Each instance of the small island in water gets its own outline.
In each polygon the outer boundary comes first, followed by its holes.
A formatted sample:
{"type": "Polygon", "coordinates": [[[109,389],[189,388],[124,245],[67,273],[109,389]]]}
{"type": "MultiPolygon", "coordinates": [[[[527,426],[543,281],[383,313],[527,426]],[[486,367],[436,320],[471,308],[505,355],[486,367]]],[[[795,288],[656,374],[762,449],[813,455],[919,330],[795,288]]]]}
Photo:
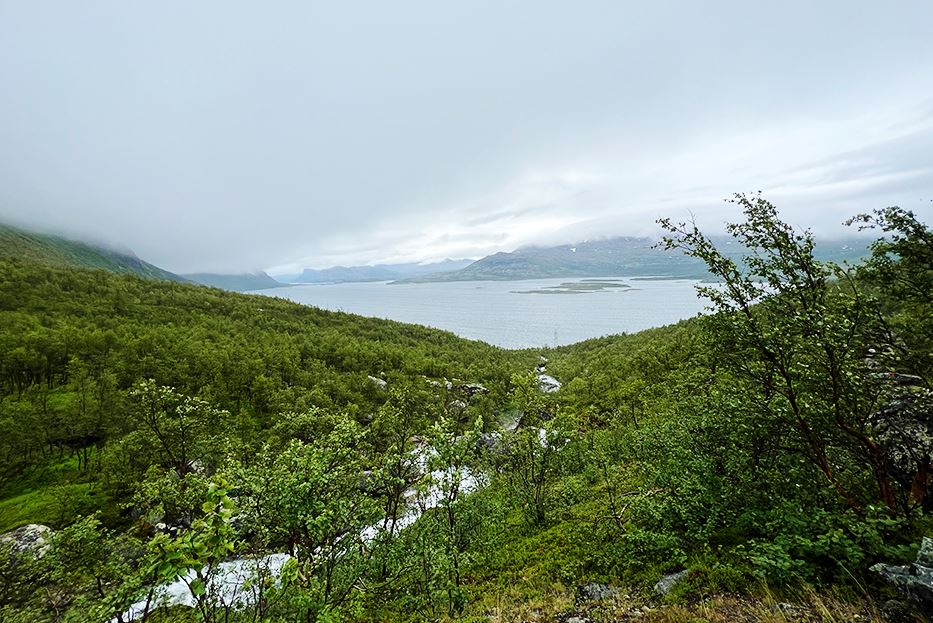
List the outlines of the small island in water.
{"type": "Polygon", "coordinates": [[[582,279],[578,281],[566,282],[557,285],[528,290],[513,290],[512,293],[519,294],[581,294],[612,290],[632,291],[634,289],[629,285],[622,282],[622,279],[582,279]]]}

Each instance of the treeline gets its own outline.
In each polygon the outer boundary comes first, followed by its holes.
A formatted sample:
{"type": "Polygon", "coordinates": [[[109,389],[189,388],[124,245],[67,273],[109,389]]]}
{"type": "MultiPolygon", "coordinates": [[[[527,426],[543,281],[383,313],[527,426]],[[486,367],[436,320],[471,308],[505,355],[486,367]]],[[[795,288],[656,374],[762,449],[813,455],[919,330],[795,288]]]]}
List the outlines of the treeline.
{"type": "Polygon", "coordinates": [[[753,592],[764,583],[779,590],[807,585],[848,589],[850,597],[884,590],[867,571],[873,562],[911,560],[920,536],[929,530],[932,443],[933,232],[910,212],[891,207],[853,220],[880,233],[867,263],[852,268],[814,260],[812,236],[780,221],[775,207],[759,196],[735,197],[746,218],[728,231],[748,252],[743,261],[724,254],[695,226],[664,221],[667,246],[702,260],[720,282],[703,287],[713,312],[672,326],[544,351],[546,371],[565,383],[558,393],[543,393],[533,371],[540,353],[505,351],[438,331],[312,309],[277,300],[97,273],[5,262],[0,292],[3,397],[0,444],[7,461],[3,495],[30,512],[7,524],[42,521],[58,529],[44,555],[29,557],[8,548],[0,579],[0,619],[16,621],[76,621],[118,618],[135,602],[139,617],[154,621],[436,620],[495,616],[529,601],[539,604],[591,581],[619,585],[636,595],[671,571],[690,570],[669,599],[713,592],[753,592]],[[234,561],[250,561],[253,578],[237,597],[217,588],[234,561]],[[155,586],[178,580],[192,607],[155,608],[155,586]]]}
{"type": "Polygon", "coordinates": [[[275,299],[244,296],[211,289],[93,271],[51,268],[4,259],[0,270],[0,378],[6,395],[0,413],[0,451],[8,477],[52,452],[98,444],[121,436],[134,426],[127,402],[127,390],[140,380],[149,379],[189,395],[201,397],[234,414],[239,421],[264,429],[278,413],[315,407],[342,409],[352,417],[362,418],[374,412],[385,396],[368,375],[394,382],[425,376],[487,383],[495,395],[502,395],[509,375],[522,358],[478,342],[470,342],[440,331],[314,309],[275,299]]]}

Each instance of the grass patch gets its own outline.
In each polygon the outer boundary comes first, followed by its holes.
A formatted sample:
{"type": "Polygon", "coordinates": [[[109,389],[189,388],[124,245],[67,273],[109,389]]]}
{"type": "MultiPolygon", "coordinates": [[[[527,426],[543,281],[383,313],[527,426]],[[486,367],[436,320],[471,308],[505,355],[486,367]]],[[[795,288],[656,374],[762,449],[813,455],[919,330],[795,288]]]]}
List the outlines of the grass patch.
{"type": "Polygon", "coordinates": [[[53,527],[59,527],[72,522],[79,516],[109,507],[109,499],[90,480],[93,476],[78,469],[76,457],[62,457],[37,466],[4,483],[0,491],[0,533],[31,523],[43,524],[53,527]]]}
{"type": "Polygon", "coordinates": [[[14,529],[20,526],[33,523],[47,525],[53,527],[61,527],[74,521],[78,516],[91,513],[95,510],[103,507],[106,503],[106,496],[97,491],[91,483],[56,485],[33,491],[0,501],[0,533],[14,529]]]}

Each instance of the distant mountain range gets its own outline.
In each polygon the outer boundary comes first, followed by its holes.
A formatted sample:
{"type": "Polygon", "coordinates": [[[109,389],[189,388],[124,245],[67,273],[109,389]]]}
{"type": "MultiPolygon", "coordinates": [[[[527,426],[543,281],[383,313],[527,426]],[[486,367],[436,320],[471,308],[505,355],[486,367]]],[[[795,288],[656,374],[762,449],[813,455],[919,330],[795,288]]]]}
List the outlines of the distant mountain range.
{"type": "Polygon", "coordinates": [[[448,259],[440,262],[421,264],[413,263],[391,264],[380,264],[368,266],[340,266],[324,269],[305,269],[301,274],[281,275],[277,278],[280,282],[293,283],[333,283],[356,282],[391,281],[444,272],[457,271],[471,264],[472,260],[465,259],[455,260],[448,259]]]}
{"type": "MultiPolygon", "coordinates": [[[[549,247],[527,247],[508,253],[502,252],[487,256],[458,270],[423,275],[397,280],[401,283],[495,280],[500,281],[551,278],[596,277],[656,277],[702,279],[709,276],[704,264],[695,258],[688,257],[677,251],[668,251],[655,247],[656,241],[648,238],[620,237],[549,247]]],[[[867,242],[864,238],[833,241],[818,241],[815,254],[820,260],[845,261],[858,260],[867,254],[867,242]]],[[[724,237],[715,241],[728,256],[740,256],[743,250],[731,239],[724,237]]]]}
{"type": "Polygon", "coordinates": [[[258,272],[234,274],[200,273],[184,274],[183,277],[196,283],[227,290],[242,292],[280,287],[288,285],[274,279],[265,272],[257,271],[258,272]]]}
{"type": "MultiPolygon", "coordinates": [[[[297,275],[284,275],[276,279],[263,272],[233,274],[203,273],[177,275],[140,259],[131,251],[115,249],[52,235],[35,233],[0,224],[0,256],[16,258],[52,265],[99,269],[151,278],[183,282],[189,281],[233,291],[249,291],[281,287],[293,283],[330,283],[388,281],[403,283],[492,280],[500,281],[553,278],[613,277],[652,277],[702,279],[710,276],[702,263],[677,251],[667,251],[655,247],[655,241],[648,238],[622,237],[549,247],[527,247],[509,253],[501,252],[476,260],[453,260],[424,264],[385,264],[370,266],[335,267],[321,270],[307,269],[297,275]]],[[[867,238],[817,241],[815,255],[822,261],[857,261],[867,255],[867,238]]],[[[730,238],[723,237],[714,240],[728,256],[737,257],[744,251],[730,238]]]]}
{"type": "Polygon", "coordinates": [[[15,227],[0,224],[0,256],[55,266],[62,266],[105,270],[123,274],[134,274],[142,277],[183,282],[188,281],[182,277],[139,259],[132,251],[111,249],[105,246],[71,240],[58,236],[25,231],[15,227]]]}

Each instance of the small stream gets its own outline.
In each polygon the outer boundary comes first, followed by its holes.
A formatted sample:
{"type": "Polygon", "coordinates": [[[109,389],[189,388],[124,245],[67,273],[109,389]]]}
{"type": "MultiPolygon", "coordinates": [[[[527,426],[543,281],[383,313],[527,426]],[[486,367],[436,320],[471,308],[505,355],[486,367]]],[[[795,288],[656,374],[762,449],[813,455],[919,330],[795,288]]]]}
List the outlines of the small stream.
{"type": "MultiPolygon", "coordinates": [[[[291,557],[288,553],[281,552],[253,558],[236,558],[218,563],[210,574],[208,590],[217,603],[239,609],[248,607],[258,602],[259,595],[255,586],[250,580],[259,577],[274,577],[279,575],[284,565],[291,557]]],[[[413,487],[405,497],[409,500],[408,511],[396,519],[394,530],[399,531],[413,525],[425,512],[440,505],[445,491],[452,483],[453,478],[459,479],[459,495],[466,495],[481,487],[481,478],[466,467],[457,470],[449,469],[430,471],[430,485],[426,491],[420,493],[413,487]]],[[[193,568],[186,574],[173,582],[157,587],[151,600],[139,600],[123,613],[123,621],[133,621],[161,606],[172,606],[177,605],[195,607],[196,603],[188,585],[197,577],[193,568]]],[[[379,521],[362,529],[359,536],[364,543],[371,543],[383,530],[383,522],[379,521]]],[[[418,462],[425,466],[433,448],[418,449],[418,462]]],[[[119,619],[113,618],[110,623],[117,623],[119,619]]]]}
{"type": "MultiPolygon", "coordinates": [[[[253,558],[236,558],[218,563],[210,574],[208,590],[217,603],[239,609],[256,604],[259,597],[257,586],[249,580],[259,577],[274,577],[279,575],[284,565],[291,557],[288,553],[281,552],[253,558]]],[[[475,491],[483,486],[482,476],[474,473],[468,468],[464,467],[459,470],[448,469],[430,471],[430,484],[426,491],[419,494],[416,488],[410,489],[405,498],[409,502],[407,512],[397,518],[394,527],[396,531],[410,527],[427,511],[440,505],[446,488],[450,486],[453,478],[459,479],[459,494],[465,495],[475,491]]],[[[176,581],[157,587],[151,600],[141,600],[133,604],[123,615],[123,621],[133,621],[161,606],[177,605],[195,607],[196,603],[188,585],[197,577],[193,569],[176,581]]],[[[542,362],[537,366],[536,371],[541,391],[548,394],[561,388],[560,382],[545,373],[547,361],[542,358],[542,362]]],[[[360,537],[364,543],[371,543],[383,530],[383,522],[379,521],[361,530],[360,537]]],[[[429,447],[416,449],[416,461],[425,471],[434,449],[429,447]]],[[[512,431],[518,426],[519,417],[510,413],[501,424],[506,431],[512,431]]],[[[542,444],[547,443],[545,431],[540,428],[539,435],[542,444]]],[[[110,623],[118,623],[118,618],[113,618],[110,623]]]]}

